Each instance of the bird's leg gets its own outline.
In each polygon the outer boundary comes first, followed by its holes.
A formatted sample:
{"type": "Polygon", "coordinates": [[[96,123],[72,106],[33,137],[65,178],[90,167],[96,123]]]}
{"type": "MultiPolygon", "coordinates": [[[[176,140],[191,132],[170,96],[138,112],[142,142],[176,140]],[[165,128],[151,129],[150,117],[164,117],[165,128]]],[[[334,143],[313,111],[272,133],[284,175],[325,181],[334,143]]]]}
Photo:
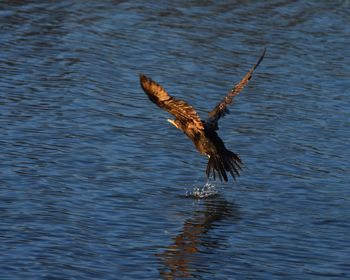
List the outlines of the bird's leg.
{"type": "Polygon", "coordinates": [[[178,127],[174,120],[170,119],[167,119],[168,122],[172,124],[177,128],[178,128],[178,127]]]}

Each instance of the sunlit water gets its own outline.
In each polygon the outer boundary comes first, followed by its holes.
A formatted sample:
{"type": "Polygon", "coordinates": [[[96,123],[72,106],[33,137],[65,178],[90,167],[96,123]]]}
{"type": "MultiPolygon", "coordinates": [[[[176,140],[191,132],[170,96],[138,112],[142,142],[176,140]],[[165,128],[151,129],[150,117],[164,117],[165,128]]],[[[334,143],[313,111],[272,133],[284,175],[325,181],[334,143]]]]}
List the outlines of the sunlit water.
{"type": "Polygon", "coordinates": [[[1,279],[335,279],[349,279],[350,241],[350,166],[349,59],[350,9],[348,1],[195,1],[150,3],[134,1],[0,1],[0,150],[0,271],[1,279]],[[254,63],[265,46],[267,54],[248,87],[236,98],[229,115],[220,121],[220,133],[228,148],[239,154],[244,162],[244,168],[238,180],[223,184],[205,179],[206,158],[198,154],[190,141],[166,121],[169,116],[149,101],[139,86],[138,75],[144,73],[161,83],[172,94],[187,101],[197,109],[203,118],[254,63]]]}

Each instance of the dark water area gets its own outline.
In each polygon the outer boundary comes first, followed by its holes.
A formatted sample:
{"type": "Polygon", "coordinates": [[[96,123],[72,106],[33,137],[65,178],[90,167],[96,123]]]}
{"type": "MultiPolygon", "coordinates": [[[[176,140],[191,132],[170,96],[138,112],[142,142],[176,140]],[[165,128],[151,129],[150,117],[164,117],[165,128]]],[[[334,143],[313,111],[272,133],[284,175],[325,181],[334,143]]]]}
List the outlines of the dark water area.
{"type": "Polygon", "coordinates": [[[350,279],[350,51],[350,1],[282,1],[167,1],[159,2],[124,1],[0,1],[0,252],[0,279],[350,279]],[[203,118],[255,62],[265,46],[268,52],[250,83],[230,107],[231,114],[221,120],[219,133],[227,147],[240,155],[245,164],[241,177],[226,184],[212,181],[208,185],[205,176],[206,158],[198,154],[193,145],[183,134],[165,121],[170,116],[150,102],[139,85],[138,74],[144,73],[161,83],[169,93],[190,103],[203,118]]]}

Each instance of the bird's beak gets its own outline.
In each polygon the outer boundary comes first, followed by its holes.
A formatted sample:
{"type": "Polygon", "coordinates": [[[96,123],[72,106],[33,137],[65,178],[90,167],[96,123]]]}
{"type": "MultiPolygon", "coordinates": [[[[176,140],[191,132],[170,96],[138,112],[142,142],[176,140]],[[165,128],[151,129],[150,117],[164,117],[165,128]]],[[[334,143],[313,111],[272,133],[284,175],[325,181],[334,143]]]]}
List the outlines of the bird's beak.
{"type": "Polygon", "coordinates": [[[167,121],[173,125],[177,128],[178,128],[178,127],[175,122],[175,121],[171,119],[167,119],[167,121]]]}

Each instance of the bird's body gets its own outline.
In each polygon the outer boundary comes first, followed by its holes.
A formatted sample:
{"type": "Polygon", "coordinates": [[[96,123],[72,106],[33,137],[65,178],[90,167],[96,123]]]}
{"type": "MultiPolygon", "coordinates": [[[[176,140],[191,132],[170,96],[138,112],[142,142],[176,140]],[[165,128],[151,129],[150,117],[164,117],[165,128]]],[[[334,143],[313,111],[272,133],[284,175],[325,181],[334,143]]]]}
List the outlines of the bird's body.
{"type": "Polygon", "coordinates": [[[206,173],[208,177],[212,174],[214,179],[217,177],[221,180],[227,181],[227,171],[234,177],[239,176],[239,171],[241,168],[242,162],[238,155],[228,150],[217,133],[218,127],[218,120],[228,112],[227,106],[232,102],[234,96],[238,95],[251,78],[252,74],[263,58],[265,54],[265,49],[259,60],[250,70],[238,84],[236,84],[223,100],[209,113],[209,118],[205,121],[201,120],[196,111],[188,104],[184,101],[171,97],[160,85],[144,75],[140,75],[140,80],[141,86],[151,101],[175,116],[175,120],[168,119],[174,126],[185,133],[193,142],[196,148],[200,153],[209,157],[206,173]]]}

